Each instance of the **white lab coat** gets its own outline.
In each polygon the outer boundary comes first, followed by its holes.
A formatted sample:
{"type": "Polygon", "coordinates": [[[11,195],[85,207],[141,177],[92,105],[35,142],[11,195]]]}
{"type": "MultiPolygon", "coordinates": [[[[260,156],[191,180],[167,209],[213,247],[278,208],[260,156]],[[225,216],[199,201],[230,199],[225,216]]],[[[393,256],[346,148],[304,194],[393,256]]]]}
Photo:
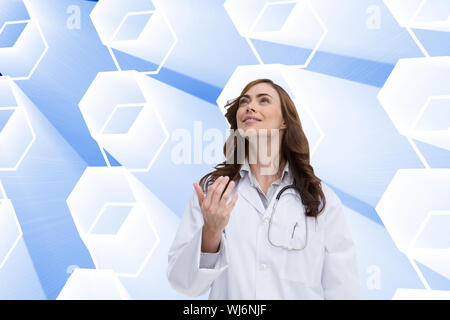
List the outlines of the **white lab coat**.
{"type": "MultiPolygon", "coordinates": [[[[198,202],[197,193],[193,191],[180,223],[177,233],[168,254],[168,263],[167,276],[172,288],[190,297],[202,296],[211,287],[209,299],[360,299],[359,278],[355,246],[345,219],[343,208],[339,199],[332,189],[322,182],[322,186],[327,202],[325,211],[319,216],[317,222],[311,217],[307,217],[308,229],[308,238],[307,247],[300,251],[292,251],[272,246],[267,238],[269,220],[275,198],[274,196],[266,210],[263,205],[255,188],[251,186],[247,176],[237,183],[230,197],[238,191],[238,199],[231,213],[217,253],[202,253],[201,249],[203,218],[198,202]]],[[[272,218],[271,239],[273,243],[303,247],[305,240],[305,221],[304,208],[294,189],[286,189],[281,197],[275,213],[272,218]],[[297,227],[293,228],[296,221],[297,227]]],[[[279,185],[275,194],[285,185],[292,183],[292,177],[290,177],[279,185]]]]}

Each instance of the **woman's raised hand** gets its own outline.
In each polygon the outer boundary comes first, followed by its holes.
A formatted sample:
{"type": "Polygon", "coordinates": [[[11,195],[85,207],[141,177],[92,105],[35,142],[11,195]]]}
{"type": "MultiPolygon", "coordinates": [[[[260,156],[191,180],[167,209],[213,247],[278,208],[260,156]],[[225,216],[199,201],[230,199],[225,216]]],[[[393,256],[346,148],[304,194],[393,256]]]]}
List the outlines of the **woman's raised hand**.
{"type": "Polygon", "coordinates": [[[237,191],[227,205],[227,201],[235,185],[234,181],[231,181],[223,194],[223,191],[229,179],[229,176],[221,176],[215,180],[215,181],[208,189],[206,196],[204,196],[202,189],[197,183],[194,183],[194,187],[197,193],[199,204],[204,220],[204,228],[212,234],[222,233],[229,220],[230,214],[237,200],[238,195],[237,191]]]}

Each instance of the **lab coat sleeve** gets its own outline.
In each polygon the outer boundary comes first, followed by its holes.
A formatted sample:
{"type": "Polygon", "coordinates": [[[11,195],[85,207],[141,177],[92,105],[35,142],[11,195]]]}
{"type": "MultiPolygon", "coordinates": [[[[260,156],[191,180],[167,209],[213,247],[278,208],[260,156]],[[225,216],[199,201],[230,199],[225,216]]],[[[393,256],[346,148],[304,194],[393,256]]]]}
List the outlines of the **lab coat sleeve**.
{"type": "Polygon", "coordinates": [[[322,284],[325,299],[360,299],[360,293],[359,276],[357,262],[356,249],[349,228],[345,219],[344,209],[340,200],[334,192],[328,187],[323,188],[326,197],[325,226],[325,252],[324,263],[322,273],[322,284]]]}
{"type": "Polygon", "coordinates": [[[200,209],[196,192],[194,190],[183,215],[176,235],[168,254],[168,263],[167,276],[172,288],[188,296],[193,297],[199,296],[205,293],[210,288],[212,284],[228,267],[228,261],[226,253],[226,238],[223,232],[219,248],[218,253],[209,253],[201,252],[202,234],[202,228],[204,223],[203,216],[200,209]]]}

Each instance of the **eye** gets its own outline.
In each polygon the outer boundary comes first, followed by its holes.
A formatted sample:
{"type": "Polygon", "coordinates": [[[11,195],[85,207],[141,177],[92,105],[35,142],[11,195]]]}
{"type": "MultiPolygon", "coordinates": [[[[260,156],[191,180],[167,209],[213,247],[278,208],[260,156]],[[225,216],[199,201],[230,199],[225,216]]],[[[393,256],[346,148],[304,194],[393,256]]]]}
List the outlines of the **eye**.
{"type": "Polygon", "coordinates": [[[265,98],[263,98],[262,97],[261,102],[266,101],[266,102],[270,102],[269,99],[265,98]]]}
{"type": "Polygon", "coordinates": [[[247,99],[243,99],[239,101],[239,105],[241,105],[248,102],[247,99]]]}

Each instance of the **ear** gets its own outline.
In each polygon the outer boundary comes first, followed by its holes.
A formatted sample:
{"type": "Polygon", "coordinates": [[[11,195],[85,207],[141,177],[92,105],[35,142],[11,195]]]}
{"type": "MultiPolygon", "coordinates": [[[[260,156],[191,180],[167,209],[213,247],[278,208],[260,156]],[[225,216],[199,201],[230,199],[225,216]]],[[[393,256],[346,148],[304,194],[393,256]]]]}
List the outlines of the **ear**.
{"type": "Polygon", "coordinates": [[[286,129],[287,127],[285,122],[283,121],[281,126],[280,129],[286,129]]]}

